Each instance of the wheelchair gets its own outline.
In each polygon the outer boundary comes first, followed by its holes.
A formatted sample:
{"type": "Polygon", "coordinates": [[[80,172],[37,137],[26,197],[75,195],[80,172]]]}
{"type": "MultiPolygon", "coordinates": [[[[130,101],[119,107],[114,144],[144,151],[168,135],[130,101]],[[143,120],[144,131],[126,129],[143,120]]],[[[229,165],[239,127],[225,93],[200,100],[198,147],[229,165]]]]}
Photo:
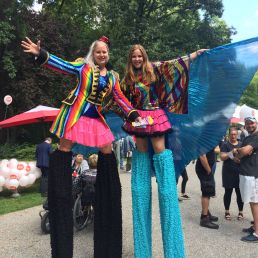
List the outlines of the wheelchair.
{"type": "MultiPolygon", "coordinates": [[[[78,177],[73,177],[73,187],[72,191],[74,203],[73,208],[73,222],[74,226],[77,231],[81,230],[85,228],[94,221],[94,211],[95,189],[95,185],[97,171],[94,169],[84,170],[78,177]]],[[[43,233],[48,234],[50,233],[49,213],[48,206],[48,201],[47,198],[43,205],[43,210],[38,213],[41,218],[41,229],[43,233]]]]}

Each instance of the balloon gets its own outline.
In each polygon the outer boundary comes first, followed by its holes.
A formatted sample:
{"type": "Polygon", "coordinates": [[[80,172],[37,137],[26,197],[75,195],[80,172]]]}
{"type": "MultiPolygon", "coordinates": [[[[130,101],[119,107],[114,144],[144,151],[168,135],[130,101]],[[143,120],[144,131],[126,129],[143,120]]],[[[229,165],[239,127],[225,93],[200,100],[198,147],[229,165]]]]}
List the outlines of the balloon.
{"type": "Polygon", "coordinates": [[[26,165],[24,163],[20,162],[17,164],[17,170],[24,170],[26,165]]]}
{"type": "Polygon", "coordinates": [[[9,177],[11,179],[17,179],[18,177],[18,170],[14,168],[12,168],[11,170],[10,168],[9,177]]]}
{"type": "Polygon", "coordinates": [[[38,170],[35,170],[33,174],[35,175],[37,179],[41,177],[42,174],[41,171],[37,169],[38,170]]]}
{"type": "Polygon", "coordinates": [[[36,166],[35,162],[28,162],[28,167],[29,165],[31,170],[29,171],[33,171],[36,170],[37,167],[36,166]]]}
{"type": "Polygon", "coordinates": [[[12,102],[12,97],[10,95],[6,95],[4,98],[4,102],[6,105],[10,105],[12,102]]]}
{"type": "Polygon", "coordinates": [[[4,187],[5,186],[7,188],[9,188],[9,185],[10,179],[6,179],[4,187]]]}
{"type": "Polygon", "coordinates": [[[2,176],[0,176],[0,187],[2,187],[5,183],[5,178],[2,176]]]}
{"type": "Polygon", "coordinates": [[[28,185],[29,184],[29,180],[28,176],[22,176],[19,181],[20,186],[24,187],[28,185]]]}
{"type": "Polygon", "coordinates": [[[10,189],[17,189],[17,188],[19,185],[19,181],[16,179],[10,179],[8,187],[10,189]]]}
{"type": "Polygon", "coordinates": [[[31,171],[31,167],[28,165],[27,164],[26,168],[25,168],[28,173],[31,171]]]}
{"type": "Polygon", "coordinates": [[[27,174],[26,170],[18,170],[18,178],[19,180],[22,176],[26,176],[27,174]]]}
{"type": "Polygon", "coordinates": [[[0,171],[1,169],[1,175],[6,178],[9,176],[10,170],[8,167],[1,167],[0,171]]]}
{"type": "Polygon", "coordinates": [[[34,174],[30,174],[27,176],[29,180],[28,183],[29,185],[30,183],[30,185],[34,183],[36,179],[36,176],[34,174]]]}
{"type": "Polygon", "coordinates": [[[9,162],[9,166],[10,168],[14,168],[17,169],[17,167],[18,161],[15,159],[11,159],[9,162]]]}
{"type": "Polygon", "coordinates": [[[2,165],[2,164],[8,166],[9,161],[6,159],[2,159],[4,160],[1,160],[1,167],[2,165]]]}

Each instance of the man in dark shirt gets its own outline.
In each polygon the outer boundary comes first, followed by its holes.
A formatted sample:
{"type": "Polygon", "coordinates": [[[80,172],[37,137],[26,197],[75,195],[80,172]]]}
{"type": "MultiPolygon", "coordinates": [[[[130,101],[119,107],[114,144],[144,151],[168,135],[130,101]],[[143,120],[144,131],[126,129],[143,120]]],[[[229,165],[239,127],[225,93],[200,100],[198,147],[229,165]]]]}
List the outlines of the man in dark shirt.
{"type": "Polygon", "coordinates": [[[36,155],[36,166],[41,169],[42,174],[40,184],[40,191],[43,197],[47,195],[48,187],[47,188],[48,183],[48,179],[49,163],[49,156],[52,151],[51,142],[52,144],[52,139],[49,137],[47,137],[43,143],[37,145],[36,150],[35,157],[36,155]]]}
{"type": "Polygon", "coordinates": [[[253,117],[246,117],[245,120],[245,127],[249,134],[248,136],[244,138],[241,148],[235,149],[233,152],[236,157],[240,159],[240,189],[242,198],[244,203],[250,203],[250,205],[254,221],[254,226],[250,228],[242,230],[245,232],[251,233],[249,235],[241,238],[242,241],[251,242],[258,242],[258,139],[257,120],[253,117]]]}
{"type": "Polygon", "coordinates": [[[216,196],[215,195],[215,185],[214,174],[216,166],[216,155],[214,150],[212,148],[212,150],[205,154],[201,155],[197,161],[196,166],[196,172],[198,177],[200,181],[202,194],[201,200],[202,210],[200,221],[200,226],[209,228],[214,229],[218,229],[219,225],[215,223],[214,222],[218,221],[218,217],[212,216],[209,210],[210,197],[216,196]]]}

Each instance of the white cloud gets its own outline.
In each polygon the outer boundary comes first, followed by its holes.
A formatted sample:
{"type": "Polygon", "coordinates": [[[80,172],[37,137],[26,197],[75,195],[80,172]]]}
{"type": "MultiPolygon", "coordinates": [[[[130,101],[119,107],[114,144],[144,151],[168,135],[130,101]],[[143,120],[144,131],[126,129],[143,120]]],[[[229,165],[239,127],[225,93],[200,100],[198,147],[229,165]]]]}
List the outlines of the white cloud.
{"type": "Polygon", "coordinates": [[[258,18],[258,10],[256,10],[255,14],[258,18]]]}

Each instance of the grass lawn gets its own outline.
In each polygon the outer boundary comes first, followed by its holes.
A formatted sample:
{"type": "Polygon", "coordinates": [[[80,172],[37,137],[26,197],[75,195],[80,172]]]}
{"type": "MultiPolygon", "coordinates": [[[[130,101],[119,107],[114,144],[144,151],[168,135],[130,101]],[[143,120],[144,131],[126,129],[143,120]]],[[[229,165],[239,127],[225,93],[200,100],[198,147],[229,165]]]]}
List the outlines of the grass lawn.
{"type": "Polygon", "coordinates": [[[0,215],[20,210],[43,204],[41,203],[44,201],[39,192],[39,180],[37,180],[31,187],[27,188],[19,188],[18,191],[20,195],[20,197],[16,198],[11,197],[12,193],[12,192],[6,189],[2,192],[0,194],[0,215]]]}

